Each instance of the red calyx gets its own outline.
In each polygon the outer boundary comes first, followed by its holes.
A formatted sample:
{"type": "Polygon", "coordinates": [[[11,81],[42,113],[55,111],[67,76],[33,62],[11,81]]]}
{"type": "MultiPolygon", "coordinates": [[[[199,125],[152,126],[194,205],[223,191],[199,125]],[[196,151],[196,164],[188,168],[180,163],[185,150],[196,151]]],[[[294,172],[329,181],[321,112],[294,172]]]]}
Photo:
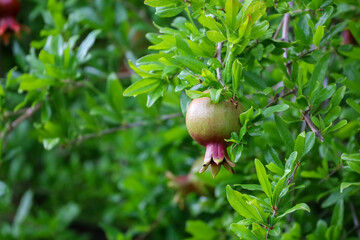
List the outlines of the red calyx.
{"type": "Polygon", "coordinates": [[[8,45],[10,37],[13,32],[16,34],[20,33],[21,28],[20,24],[16,21],[16,17],[19,12],[20,8],[20,4],[18,0],[0,0],[0,37],[6,45],[8,45]]]}

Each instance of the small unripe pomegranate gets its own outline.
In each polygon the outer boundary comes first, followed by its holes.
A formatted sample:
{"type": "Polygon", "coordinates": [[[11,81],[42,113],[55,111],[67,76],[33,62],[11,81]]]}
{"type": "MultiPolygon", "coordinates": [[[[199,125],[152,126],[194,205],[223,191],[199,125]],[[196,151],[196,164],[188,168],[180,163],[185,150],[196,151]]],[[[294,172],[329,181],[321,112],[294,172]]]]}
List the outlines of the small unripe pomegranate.
{"type": "Polygon", "coordinates": [[[229,144],[224,140],[230,138],[232,132],[238,132],[241,127],[239,120],[239,116],[243,109],[241,105],[236,105],[229,101],[220,102],[216,104],[212,102],[210,98],[206,97],[196,99],[191,102],[188,108],[186,116],[186,126],[192,138],[201,145],[206,147],[206,151],[202,168],[201,168],[200,173],[204,172],[210,164],[213,177],[215,177],[219,171],[222,164],[229,172],[234,173],[232,168],[236,166],[230,159],[226,150],[229,144]]]}
{"type": "Polygon", "coordinates": [[[6,45],[9,43],[9,39],[11,34],[11,32],[15,32],[16,34],[20,32],[21,27],[17,21],[16,22],[16,17],[19,12],[20,8],[20,4],[18,0],[0,0],[0,38],[3,39],[3,40],[6,45]]]}

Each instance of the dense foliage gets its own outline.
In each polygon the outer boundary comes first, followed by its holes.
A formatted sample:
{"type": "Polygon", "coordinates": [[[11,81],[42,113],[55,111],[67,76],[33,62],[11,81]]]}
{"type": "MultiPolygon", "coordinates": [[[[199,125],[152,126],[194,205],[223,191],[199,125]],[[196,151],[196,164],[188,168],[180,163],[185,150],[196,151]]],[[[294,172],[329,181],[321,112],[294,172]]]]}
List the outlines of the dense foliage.
{"type": "Polygon", "coordinates": [[[226,239],[360,239],[359,213],[360,203],[360,155],[359,150],[360,102],[360,3],[356,0],[297,0],[293,1],[273,0],[165,0],[81,1],[33,0],[21,2],[20,14],[16,17],[21,27],[19,32],[6,31],[10,38],[0,43],[0,239],[7,239],[226,239]],[[239,116],[241,130],[231,134],[227,151],[235,166],[233,175],[222,169],[214,179],[209,171],[198,173],[203,163],[205,148],[193,141],[185,126],[185,115],[190,101],[208,96],[214,104],[225,101],[245,108],[239,116]]]}

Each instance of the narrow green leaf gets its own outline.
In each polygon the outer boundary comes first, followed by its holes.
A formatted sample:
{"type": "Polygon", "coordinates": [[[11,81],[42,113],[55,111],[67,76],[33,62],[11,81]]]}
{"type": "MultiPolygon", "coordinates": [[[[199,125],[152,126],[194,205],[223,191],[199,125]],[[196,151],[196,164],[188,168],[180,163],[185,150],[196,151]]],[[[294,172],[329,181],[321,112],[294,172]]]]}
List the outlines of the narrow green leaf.
{"type": "Polygon", "coordinates": [[[259,238],[258,238],[252,233],[250,229],[249,229],[245,226],[241,225],[237,223],[234,223],[230,225],[231,230],[241,239],[248,240],[259,240],[259,238]]]}
{"type": "Polygon", "coordinates": [[[332,225],[338,226],[341,230],[343,226],[344,212],[344,200],[342,199],[339,201],[338,201],[336,205],[332,214],[331,222],[331,226],[332,225]]]}
{"type": "Polygon", "coordinates": [[[360,162],[360,153],[356,153],[352,154],[343,153],[341,156],[341,159],[345,161],[358,162],[360,162]]]}
{"type": "Polygon", "coordinates": [[[298,210],[303,210],[309,212],[310,212],[310,209],[308,205],[304,203],[300,203],[289,209],[282,214],[276,217],[278,218],[279,218],[279,219],[284,217],[289,214],[298,210]]]}
{"type": "Polygon", "coordinates": [[[356,172],[360,174],[360,165],[354,162],[352,162],[348,161],[348,164],[351,169],[356,172]]]}
{"type": "Polygon", "coordinates": [[[313,42],[315,46],[319,47],[321,40],[324,34],[324,30],[325,26],[318,26],[316,30],[313,38],[313,42]]]}
{"type": "Polygon", "coordinates": [[[182,56],[175,56],[174,59],[178,61],[183,65],[195,73],[200,74],[201,74],[203,68],[207,68],[207,66],[202,62],[192,57],[182,56]]]}
{"type": "Polygon", "coordinates": [[[315,136],[314,132],[308,132],[307,134],[306,132],[305,145],[305,149],[303,153],[303,155],[307,154],[312,148],[314,146],[315,142],[315,136]]]}
{"type": "Polygon", "coordinates": [[[179,14],[184,10],[186,6],[185,5],[182,5],[178,6],[172,6],[160,7],[156,7],[156,11],[155,14],[160,17],[173,17],[179,14]]]}
{"type": "Polygon", "coordinates": [[[212,102],[217,103],[219,102],[221,94],[223,90],[224,89],[210,89],[210,97],[212,101],[212,102]]]}
{"type": "Polygon", "coordinates": [[[340,191],[342,194],[344,190],[345,189],[351,186],[360,186],[360,182],[343,182],[342,184],[341,182],[340,191]]]}
{"type": "Polygon", "coordinates": [[[315,95],[312,100],[312,104],[315,105],[319,104],[328,99],[335,93],[336,89],[336,85],[330,85],[325,88],[324,88],[319,91],[315,95]]]}
{"type": "Polygon", "coordinates": [[[286,170],[290,170],[292,171],[294,169],[295,163],[297,159],[298,154],[295,150],[294,152],[292,152],[286,162],[285,167],[286,170]]]}
{"type": "Polygon", "coordinates": [[[154,7],[163,7],[175,5],[180,2],[178,1],[180,0],[145,0],[144,3],[149,6],[154,7]]]}
{"type": "Polygon", "coordinates": [[[272,196],[272,191],[271,184],[268,178],[265,168],[259,159],[255,159],[255,163],[257,175],[258,179],[263,190],[270,200],[271,202],[272,196]]]}
{"type": "Polygon", "coordinates": [[[226,40],[226,37],[220,32],[216,30],[210,30],[206,32],[207,37],[213,42],[218,43],[226,40]]]}
{"type": "Polygon", "coordinates": [[[232,29],[235,27],[237,14],[238,14],[241,4],[238,0],[227,0],[225,6],[225,13],[226,11],[225,18],[225,22],[228,27],[232,29]]]}
{"type": "Polygon", "coordinates": [[[272,172],[280,176],[282,176],[284,174],[284,170],[276,165],[276,164],[272,162],[269,164],[265,166],[272,172]]]}
{"type": "Polygon", "coordinates": [[[232,70],[232,74],[233,88],[233,92],[236,93],[239,87],[240,82],[242,77],[242,66],[241,62],[237,59],[233,62],[232,70]]]}
{"type": "Polygon", "coordinates": [[[360,105],[353,100],[354,99],[348,98],[346,101],[347,104],[357,112],[360,114],[360,105]]]}
{"type": "Polygon", "coordinates": [[[308,87],[311,92],[314,88],[315,90],[316,83],[321,83],[321,86],[325,77],[328,67],[330,60],[330,55],[331,54],[327,53],[323,55],[317,63],[314,70],[310,80],[309,79],[308,86],[308,87]]]}
{"type": "Polygon", "coordinates": [[[134,83],[126,89],[124,90],[123,95],[126,96],[134,96],[148,92],[156,88],[161,82],[161,80],[153,78],[144,78],[146,79],[142,79],[134,83]]]}
{"type": "Polygon", "coordinates": [[[83,62],[87,60],[87,57],[86,59],[89,50],[93,45],[95,41],[97,36],[101,33],[101,30],[97,29],[89,33],[89,34],[80,45],[78,49],[77,56],[78,61],[83,62]]]}
{"type": "Polygon", "coordinates": [[[273,113],[277,112],[281,112],[286,110],[290,107],[286,104],[283,103],[281,104],[269,107],[264,110],[263,111],[262,115],[263,113],[264,118],[266,118],[272,115],[273,113]]]}
{"type": "Polygon", "coordinates": [[[298,159],[301,159],[305,150],[305,139],[306,137],[305,132],[303,132],[299,134],[296,139],[295,143],[294,152],[295,150],[298,154],[298,159]]]}
{"type": "Polygon", "coordinates": [[[294,141],[290,131],[289,130],[288,126],[286,124],[280,117],[275,114],[275,120],[278,132],[279,132],[280,136],[288,151],[292,151],[294,148],[294,141]]]}
{"type": "Polygon", "coordinates": [[[246,218],[263,221],[262,220],[261,216],[254,205],[251,205],[241,193],[234,190],[228,185],[226,189],[227,198],[230,204],[234,209],[237,212],[242,216],[246,218]]]}

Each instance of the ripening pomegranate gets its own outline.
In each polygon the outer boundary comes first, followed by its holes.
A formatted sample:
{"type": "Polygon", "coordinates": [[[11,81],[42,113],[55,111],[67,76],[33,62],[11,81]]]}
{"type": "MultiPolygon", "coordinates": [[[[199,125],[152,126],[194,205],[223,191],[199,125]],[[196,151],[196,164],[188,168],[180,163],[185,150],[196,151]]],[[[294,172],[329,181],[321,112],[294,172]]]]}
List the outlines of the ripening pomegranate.
{"type": "Polygon", "coordinates": [[[18,0],[0,0],[0,37],[4,42],[7,45],[9,42],[10,36],[13,31],[17,34],[20,32],[21,27],[17,21],[16,20],[16,16],[18,15],[20,8],[20,4],[18,0]]]}
{"type": "Polygon", "coordinates": [[[349,44],[356,45],[356,41],[350,30],[344,30],[342,33],[342,35],[343,39],[342,44],[349,44]]]}
{"type": "Polygon", "coordinates": [[[239,120],[239,116],[243,109],[241,105],[235,105],[234,103],[227,101],[220,102],[216,104],[212,102],[210,98],[206,97],[196,99],[191,102],[188,108],[186,116],[186,126],[190,135],[198,143],[206,147],[206,151],[202,168],[201,168],[200,173],[204,172],[210,164],[213,177],[215,177],[219,171],[222,164],[229,172],[234,173],[232,168],[236,165],[232,162],[231,162],[226,149],[229,145],[224,139],[230,138],[232,132],[238,132],[241,128],[239,120]]]}

